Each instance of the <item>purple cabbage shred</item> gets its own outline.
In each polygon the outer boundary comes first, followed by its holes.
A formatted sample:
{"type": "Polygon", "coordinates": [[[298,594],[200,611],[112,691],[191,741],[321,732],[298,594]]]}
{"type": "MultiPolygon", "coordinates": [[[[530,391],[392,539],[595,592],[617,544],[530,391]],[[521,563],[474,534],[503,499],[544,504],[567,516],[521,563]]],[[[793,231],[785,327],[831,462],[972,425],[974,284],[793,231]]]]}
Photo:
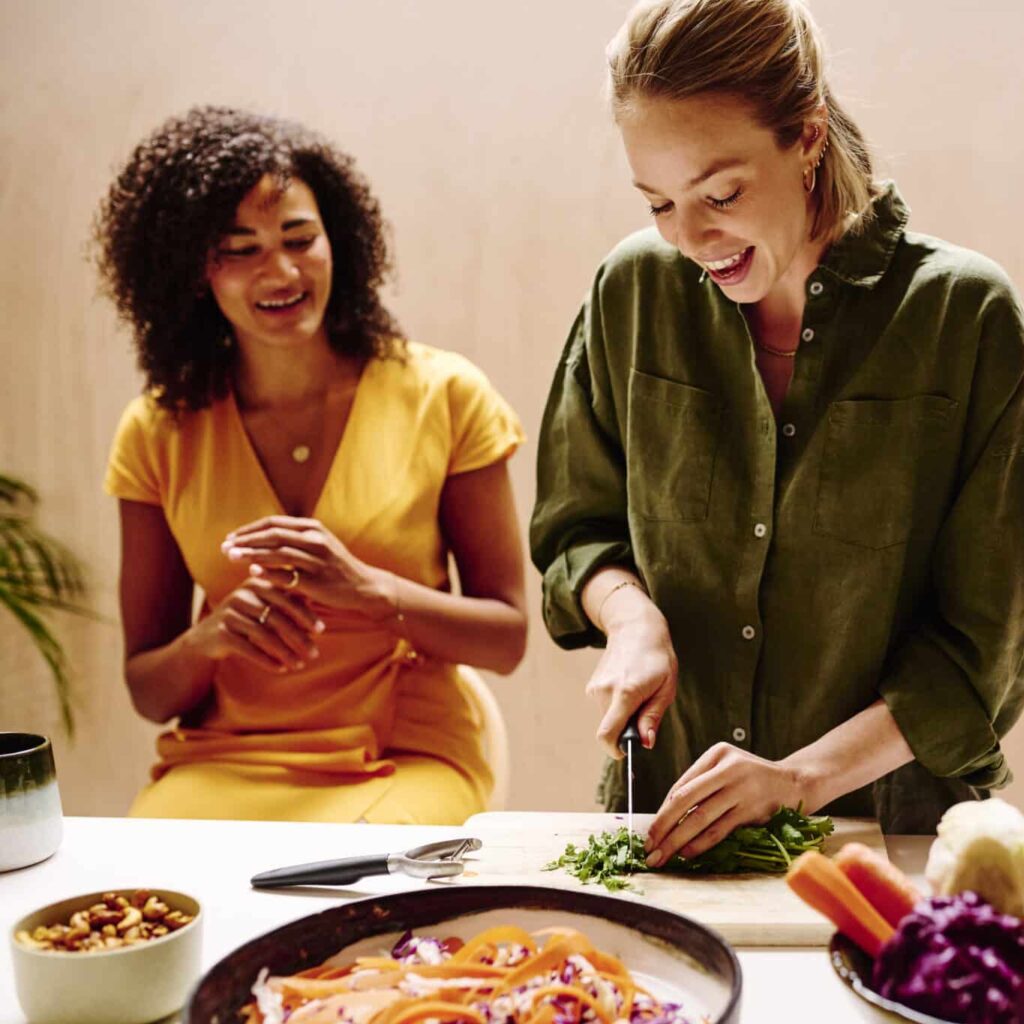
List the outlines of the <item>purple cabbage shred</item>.
{"type": "Polygon", "coordinates": [[[417,942],[411,930],[407,930],[397,941],[391,951],[392,958],[398,960],[410,955],[414,952],[417,942]]]}

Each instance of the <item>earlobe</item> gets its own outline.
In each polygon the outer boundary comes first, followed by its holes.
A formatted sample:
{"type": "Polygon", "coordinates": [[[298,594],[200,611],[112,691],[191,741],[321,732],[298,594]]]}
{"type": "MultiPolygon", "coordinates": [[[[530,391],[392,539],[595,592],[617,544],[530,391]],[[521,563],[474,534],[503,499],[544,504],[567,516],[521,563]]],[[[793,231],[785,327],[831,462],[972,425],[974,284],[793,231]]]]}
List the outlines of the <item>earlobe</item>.
{"type": "Polygon", "coordinates": [[[817,180],[817,171],[823,160],[829,144],[828,135],[819,145],[819,140],[824,130],[819,124],[813,124],[811,137],[806,147],[810,162],[804,169],[802,177],[804,190],[809,194],[814,192],[817,180]]]}

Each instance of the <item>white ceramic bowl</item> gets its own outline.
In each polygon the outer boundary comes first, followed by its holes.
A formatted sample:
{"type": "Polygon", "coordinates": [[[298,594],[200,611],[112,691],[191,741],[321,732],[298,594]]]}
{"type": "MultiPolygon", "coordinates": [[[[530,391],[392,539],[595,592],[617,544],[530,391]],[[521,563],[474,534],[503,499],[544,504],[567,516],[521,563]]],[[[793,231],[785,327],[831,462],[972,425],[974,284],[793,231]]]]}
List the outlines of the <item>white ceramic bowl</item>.
{"type": "Polygon", "coordinates": [[[67,922],[72,914],[100,902],[106,892],[130,897],[134,888],[81,895],[48,905],[18,920],[9,934],[17,995],[27,1019],[48,1024],[147,1024],[177,1011],[185,1001],[189,990],[200,974],[202,914],[198,902],[179,892],[156,889],[147,890],[172,908],[194,916],[193,921],[168,935],[120,948],[94,952],[73,952],[34,950],[16,941],[17,932],[67,922]]]}

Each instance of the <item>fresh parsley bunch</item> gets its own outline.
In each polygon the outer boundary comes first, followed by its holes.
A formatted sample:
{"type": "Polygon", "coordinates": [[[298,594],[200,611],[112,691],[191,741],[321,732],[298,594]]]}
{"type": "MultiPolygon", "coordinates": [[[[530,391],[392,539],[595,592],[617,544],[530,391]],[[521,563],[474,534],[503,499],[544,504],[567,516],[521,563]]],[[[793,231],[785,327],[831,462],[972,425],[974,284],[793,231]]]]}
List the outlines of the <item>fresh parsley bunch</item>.
{"type": "MultiPolygon", "coordinates": [[[[786,871],[791,861],[805,851],[820,848],[825,838],[834,831],[834,824],[829,816],[805,816],[800,808],[780,807],[764,826],[741,826],[715,846],[694,858],[688,859],[675,855],[658,868],[659,872],[697,874],[724,874],[750,872],[782,873],[786,871]]],[[[545,866],[545,870],[563,868],[583,882],[600,882],[613,892],[628,887],[626,875],[653,870],[646,866],[643,837],[622,827],[618,831],[589,836],[586,848],[578,848],[571,842],[558,859],[545,866]]]]}

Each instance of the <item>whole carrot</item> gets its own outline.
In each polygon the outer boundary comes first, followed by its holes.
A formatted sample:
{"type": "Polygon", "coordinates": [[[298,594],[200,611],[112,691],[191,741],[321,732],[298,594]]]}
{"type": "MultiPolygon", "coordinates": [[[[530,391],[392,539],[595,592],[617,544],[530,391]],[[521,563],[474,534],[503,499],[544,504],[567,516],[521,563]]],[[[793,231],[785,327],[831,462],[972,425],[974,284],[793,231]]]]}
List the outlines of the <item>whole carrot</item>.
{"type": "Polygon", "coordinates": [[[833,859],[834,863],[887,922],[895,928],[921,898],[921,894],[902,871],[885,858],[861,843],[846,843],[833,859]]]}
{"type": "Polygon", "coordinates": [[[833,922],[838,929],[872,957],[877,956],[881,948],[894,933],[894,929],[866,900],[841,870],[826,857],[816,851],[808,851],[794,861],[787,872],[787,882],[798,896],[833,922]]]}

